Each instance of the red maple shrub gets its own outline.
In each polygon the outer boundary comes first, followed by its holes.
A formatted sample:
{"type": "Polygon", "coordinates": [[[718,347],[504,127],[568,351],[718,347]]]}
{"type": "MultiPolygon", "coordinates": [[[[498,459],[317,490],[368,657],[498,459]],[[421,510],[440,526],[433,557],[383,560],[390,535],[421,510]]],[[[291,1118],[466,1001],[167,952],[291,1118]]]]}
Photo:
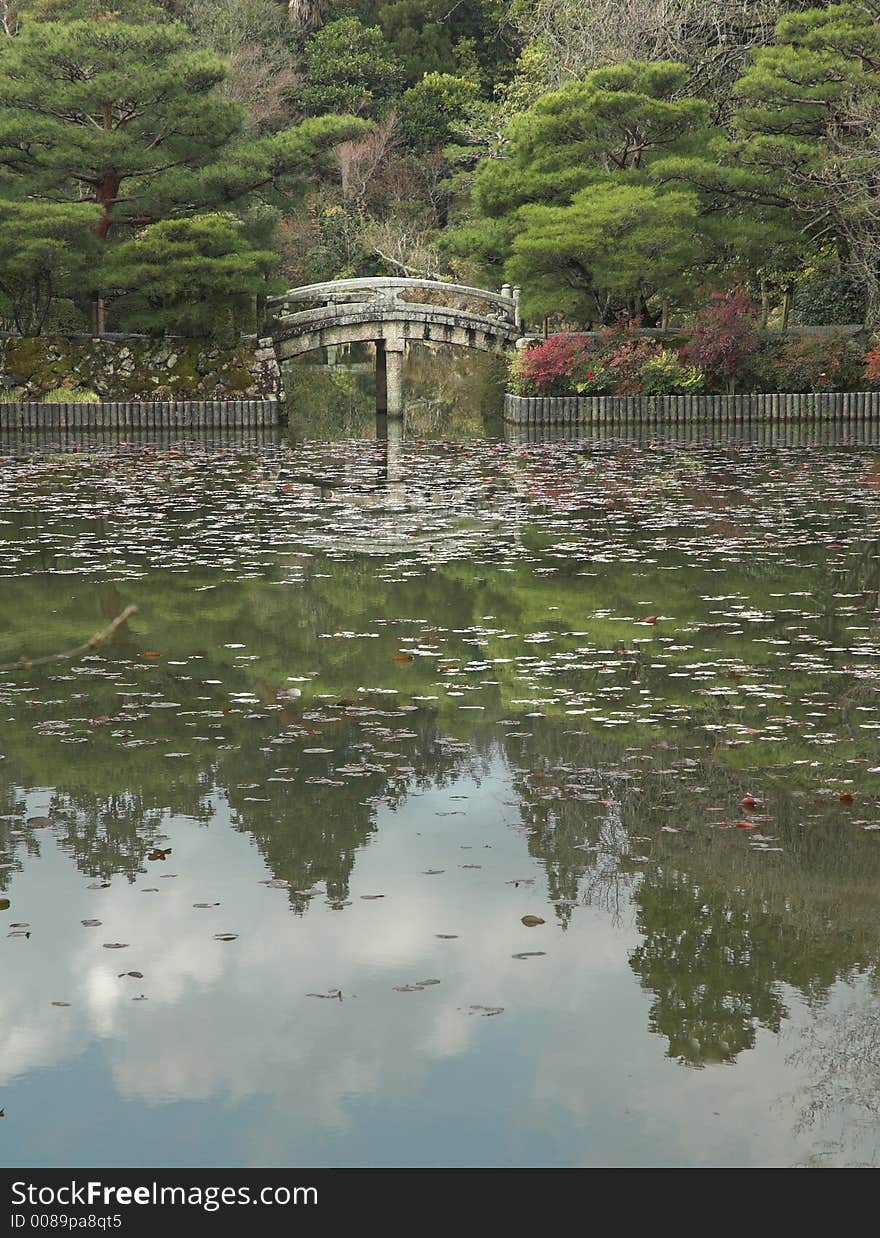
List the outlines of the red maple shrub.
{"type": "Polygon", "coordinates": [[[641,371],[646,362],[655,358],[662,349],[658,343],[648,337],[636,335],[641,320],[637,318],[620,318],[617,323],[602,330],[599,349],[602,370],[607,376],[610,392],[616,395],[631,395],[640,394],[642,390],[641,371]]]}
{"type": "Polygon", "coordinates": [[[513,378],[521,394],[537,394],[543,396],[567,394],[574,390],[574,383],[579,376],[585,377],[589,371],[588,351],[593,342],[586,335],[569,334],[553,336],[518,354],[514,360],[513,378]]]}
{"type": "Polygon", "coordinates": [[[733,391],[736,381],[748,375],[759,344],[758,327],[759,315],[758,308],[745,291],[737,290],[731,294],[715,293],[697,316],[690,339],[679,351],[679,359],[685,364],[699,367],[704,372],[709,390],[723,388],[733,391]]]}
{"type": "Polygon", "coordinates": [[[880,383],[880,340],[865,354],[864,360],[865,362],[865,368],[862,377],[872,383],[880,383]]]}

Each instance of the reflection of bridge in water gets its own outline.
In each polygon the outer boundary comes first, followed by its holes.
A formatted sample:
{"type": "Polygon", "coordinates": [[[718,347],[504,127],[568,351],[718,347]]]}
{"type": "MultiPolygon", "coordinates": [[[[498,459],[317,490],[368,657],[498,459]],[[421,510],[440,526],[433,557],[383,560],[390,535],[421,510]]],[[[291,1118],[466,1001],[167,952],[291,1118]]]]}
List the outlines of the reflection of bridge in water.
{"type": "Polygon", "coordinates": [[[402,364],[405,347],[409,342],[448,344],[495,353],[507,352],[522,334],[518,290],[505,284],[500,293],[437,281],[383,277],[334,281],[300,287],[268,301],[271,318],[269,328],[279,363],[318,349],[359,342],[373,342],[376,350],[376,412],[396,418],[403,413],[402,364]]]}

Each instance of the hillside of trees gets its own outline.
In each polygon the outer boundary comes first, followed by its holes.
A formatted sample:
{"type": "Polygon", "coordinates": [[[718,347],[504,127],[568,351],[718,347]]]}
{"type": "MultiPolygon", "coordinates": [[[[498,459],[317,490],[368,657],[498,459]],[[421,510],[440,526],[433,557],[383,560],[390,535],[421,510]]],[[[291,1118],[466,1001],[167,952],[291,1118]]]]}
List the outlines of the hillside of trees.
{"type": "Polygon", "coordinates": [[[527,319],[573,329],[613,324],[624,314],[648,324],[688,324],[717,291],[743,290],[760,307],[764,322],[877,324],[880,314],[880,183],[876,171],[880,110],[880,0],[813,5],[798,0],[121,0],[16,0],[0,1],[0,327],[23,334],[122,331],[230,336],[253,330],[260,297],[291,285],[333,278],[398,273],[497,286],[504,280],[521,285],[527,319]]]}

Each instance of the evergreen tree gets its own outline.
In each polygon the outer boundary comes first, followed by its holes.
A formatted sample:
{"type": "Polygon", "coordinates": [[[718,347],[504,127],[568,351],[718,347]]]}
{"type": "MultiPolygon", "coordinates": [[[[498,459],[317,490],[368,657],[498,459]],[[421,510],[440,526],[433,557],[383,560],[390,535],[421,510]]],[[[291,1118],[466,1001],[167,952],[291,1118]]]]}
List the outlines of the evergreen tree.
{"type": "Polygon", "coordinates": [[[341,110],[364,116],[377,116],[398,91],[402,76],[402,69],[393,51],[385,42],[379,28],[364,25],[355,18],[344,18],[327,24],[310,37],[305,46],[305,55],[310,85],[303,91],[303,102],[306,110],[314,114],[335,110],[341,110]]]}
{"type": "Polygon", "coordinates": [[[5,170],[9,197],[52,206],[93,203],[98,209],[90,230],[99,241],[124,240],[136,228],[167,219],[182,219],[242,200],[257,189],[301,190],[336,144],[361,132],[362,124],[353,118],[317,117],[268,137],[247,140],[243,109],[217,92],[227,70],[217,56],[194,48],[190,37],[180,24],[151,22],[136,25],[109,17],[67,22],[27,22],[18,36],[0,42],[0,168],[5,170]]]}
{"type": "Polygon", "coordinates": [[[135,237],[116,246],[103,264],[102,287],[121,296],[121,309],[131,327],[153,334],[169,333],[207,337],[220,337],[232,342],[243,328],[251,328],[253,297],[265,289],[265,278],[276,263],[273,251],[255,249],[246,237],[242,222],[230,213],[208,213],[189,219],[164,220],[146,227],[135,237]]]}
{"type": "Polygon", "coordinates": [[[665,189],[650,183],[651,162],[672,150],[690,150],[706,138],[707,104],[681,95],[687,74],[682,65],[629,63],[594,72],[544,97],[511,121],[504,158],[485,159],[477,170],[474,199],[478,219],[460,230],[449,242],[457,252],[469,254],[524,285],[526,312],[546,314],[555,302],[578,320],[611,320],[622,307],[646,313],[648,299],[657,291],[673,292],[674,265],[664,257],[664,248],[688,265],[698,255],[696,195],[677,192],[664,204],[665,189]],[[662,231],[663,245],[654,244],[653,230],[662,231]]]}
{"type": "Polygon", "coordinates": [[[50,204],[0,199],[0,313],[7,324],[22,335],[37,335],[42,331],[53,303],[59,297],[80,287],[93,257],[92,247],[83,243],[100,210],[90,204],[50,204]]]}
{"type": "Polygon", "coordinates": [[[803,264],[808,250],[834,239],[841,270],[853,273],[864,290],[869,322],[880,322],[880,187],[875,173],[880,123],[880,4],[867,0],[789,15],[778,23],[775,44],[761,49],[735,88],[738,100],[732,140],[718,137],[705,152],[667,160],[655,170],[663,181],[678,180],[698,187],[713,210],[734,220],[749,208],[764,244],[784,238],[791,267],[803,264]]]}
{"type": "Polygon", "coordinates": [[[340,141],[361,132],[358,122],[334,117],[316,118],[260,141],[242,141],[243,111],[215,91],[226,74],[222,60],[193,48],[185,29],[175,24],[134,25],[110,20],[27,24],[21,34],[0,44],[0,162],[29,197],[52,202],[93,200],[102,208],[94,232],[102,239],[125,224],[144,225],[164,218],[184,216],[239,199],[258,188],[278,183],[291,186],[311,175],[323,154],[340,141]]]}

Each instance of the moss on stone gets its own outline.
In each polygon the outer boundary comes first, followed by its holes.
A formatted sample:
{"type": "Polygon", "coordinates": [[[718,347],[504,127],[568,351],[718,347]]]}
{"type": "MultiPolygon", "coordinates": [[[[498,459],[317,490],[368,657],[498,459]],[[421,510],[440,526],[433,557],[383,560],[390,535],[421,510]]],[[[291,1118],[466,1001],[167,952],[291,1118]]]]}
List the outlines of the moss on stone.
{"type": "Polygon", "coordinates": [[[64,388],[74,391],[93,392],[106,399],[190,397],[210,398],[215,395],[234,394],[274,395],[270,378],[257,360],[252,344],[240,344],[225,350],[198,340],[167,339],[160,341],[140,339],[111,340],[106,338],[78,339],[63,337],[10,338],[0,341],[0,365],[9,385],[22,389],[25,398],[40,398],[53,389],[64,388]]]}

